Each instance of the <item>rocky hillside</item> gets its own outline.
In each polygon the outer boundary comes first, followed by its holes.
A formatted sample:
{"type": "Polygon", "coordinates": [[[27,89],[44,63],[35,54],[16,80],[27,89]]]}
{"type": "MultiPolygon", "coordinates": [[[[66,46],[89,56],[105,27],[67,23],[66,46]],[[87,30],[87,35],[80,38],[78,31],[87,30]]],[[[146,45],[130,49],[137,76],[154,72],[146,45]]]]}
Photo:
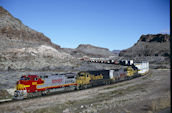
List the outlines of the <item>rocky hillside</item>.
{"type": "Polygon", "coordinates": [[[78,63],[76,63],[76,59],[69,54],[64,52],[60,49],[60,46],[53,44],[50,39],[41,33],[34,30],[26,26],[18,19],[13,17],[8,11],[1,7],[0,8],[0,70],[53,70],[59,68],[63,66],[74,66],[78,63]]]}
{"type": "Polygon", "coordinates": [[[131,58],[136,60],[137,61],[147,60],[148,61],[151,63],[165,64],[169,64],[170,60],[170,35],[166,34],[149,34],[147,35],[142,35],[138,41],[138,42],[133,45],[132,47],[125,50],[122,50],[119,55],[121,57],[123,57],[131,59],[131,58]]]}
{"type": "Polygon", "coordinates": [[[50,39],[43,34],[32,29],[28,27],[23,24],[22,23],[19,19],[15,18],[6,10],[4,8],[0,7],[0,49],[1,51],[5,49],[15,48],[32,47],[36,47],[40,45],[48,45],[58,49],[60,46],[53,44],[50,39]]]}
{"type": "Polygon", "coordinates": [[[25,48],[6,50],[8,51],[1,52],[0,57],[0,70],[53,70],[62,69],[62,68],[75,66],[77,63],[75,58],[74,58],[70,55],[64,52],[61,52],[49,46],[44,45],[40,45],[42,46],[34,47],[25,48]]]}
{"type": "Polygon", "coordinates": [[[104,57],[108,58],[106,57],[117,56],[114,54],[106,48],[98,47],[88,44],[81,44],[75,49],[68,49],[66,48],[63,50],[69,53],[73,56],[78,58],[81,57],[86,56],[95,58],[99,58],[101,57],[106,58],[104,57]]]}
{"type": "Polygon", "coordinates": [[[159,34],[153,35],[147,34],[149,35],[142,35],[136,44],[130,48],[122,51],[120,52],[120,56],[126,56],[130,57],[139,56],[169,56],[170,54],[170,36],[167,34],[159,34]]]}

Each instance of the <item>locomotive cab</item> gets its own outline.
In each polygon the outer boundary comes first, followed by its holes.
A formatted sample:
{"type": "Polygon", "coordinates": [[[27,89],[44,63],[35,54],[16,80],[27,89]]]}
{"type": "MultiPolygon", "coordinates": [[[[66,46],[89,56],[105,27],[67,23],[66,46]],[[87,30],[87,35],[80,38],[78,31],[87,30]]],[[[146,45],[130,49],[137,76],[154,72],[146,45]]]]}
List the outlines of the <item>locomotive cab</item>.
{"type": "Polygon", "coordinates": [[[24,75],[24,76],[21,77],[19,81],[17,81],[16,85],[16,89],[14,93],[14,99],[22,99],[27,97],[27,91],[26,87],[28,87],[24,84],[30,79],[24,75]]]}
{"type": "Polygon", "coordinates": [[[24,75],[19,79],[21,80],[17,81],[16,85],[16,89],[14,93],[14,99],[20,99],[27,98],[29,92],[30,93],[31,93],[35,91],[37,84],[43,84],[44,82],[43,80],[36,75],[27,75],[29,76],[24,75]]]}

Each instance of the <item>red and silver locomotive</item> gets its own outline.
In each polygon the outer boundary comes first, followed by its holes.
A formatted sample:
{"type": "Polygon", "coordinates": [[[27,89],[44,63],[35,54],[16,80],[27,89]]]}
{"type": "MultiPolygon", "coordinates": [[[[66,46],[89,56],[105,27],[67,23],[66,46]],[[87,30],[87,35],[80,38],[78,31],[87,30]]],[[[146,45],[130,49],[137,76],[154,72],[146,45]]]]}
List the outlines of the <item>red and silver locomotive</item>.
{"type": "Polygon", "coordinates": [[[77,85],[75,80],[76,74],[72,73],[67,73],[65,74],[56,74],[47,76],[35,75],[25,75],[21,77],[19,81],[17,81],[16,86],[16,91],[14,93],[14,99],[21,99],[35,96],[44,95],[49,93],[58,91],[63,90],[70,89],[74,89],[76,86],[77,85]]]}

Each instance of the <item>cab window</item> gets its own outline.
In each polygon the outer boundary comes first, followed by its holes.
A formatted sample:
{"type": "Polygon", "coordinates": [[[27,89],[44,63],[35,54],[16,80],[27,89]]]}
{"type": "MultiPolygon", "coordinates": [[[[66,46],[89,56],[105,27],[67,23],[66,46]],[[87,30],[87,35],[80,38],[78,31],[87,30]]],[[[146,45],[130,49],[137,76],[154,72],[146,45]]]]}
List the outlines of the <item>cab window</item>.
{"type": "Polygon", "coordinates": [[[77,74],[80,76],[84,76],[84,74],[82,73],[77,74]]]}
{"type": "Polygon", "coordinates": [[[26,77],[25,76],[25,80],[30,80],[30,78],[26,77]]]}
{"type": "Polygon", "coordinates": [[[34,81],[37,81],[38,79],[39,78],[34,78],[34,81]]]}

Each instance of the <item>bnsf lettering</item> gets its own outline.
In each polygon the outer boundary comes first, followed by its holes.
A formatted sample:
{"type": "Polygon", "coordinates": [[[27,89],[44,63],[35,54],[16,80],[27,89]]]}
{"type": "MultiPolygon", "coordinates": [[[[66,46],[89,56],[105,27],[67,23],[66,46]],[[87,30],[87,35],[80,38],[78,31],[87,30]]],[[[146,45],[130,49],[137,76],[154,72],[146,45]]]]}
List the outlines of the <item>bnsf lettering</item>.
{"type": "Polygon", "coordinates": [[[51,83],[61,83],[62,81],[62,79],[56,79],[51,81],[53,82],[51,83]]]}

